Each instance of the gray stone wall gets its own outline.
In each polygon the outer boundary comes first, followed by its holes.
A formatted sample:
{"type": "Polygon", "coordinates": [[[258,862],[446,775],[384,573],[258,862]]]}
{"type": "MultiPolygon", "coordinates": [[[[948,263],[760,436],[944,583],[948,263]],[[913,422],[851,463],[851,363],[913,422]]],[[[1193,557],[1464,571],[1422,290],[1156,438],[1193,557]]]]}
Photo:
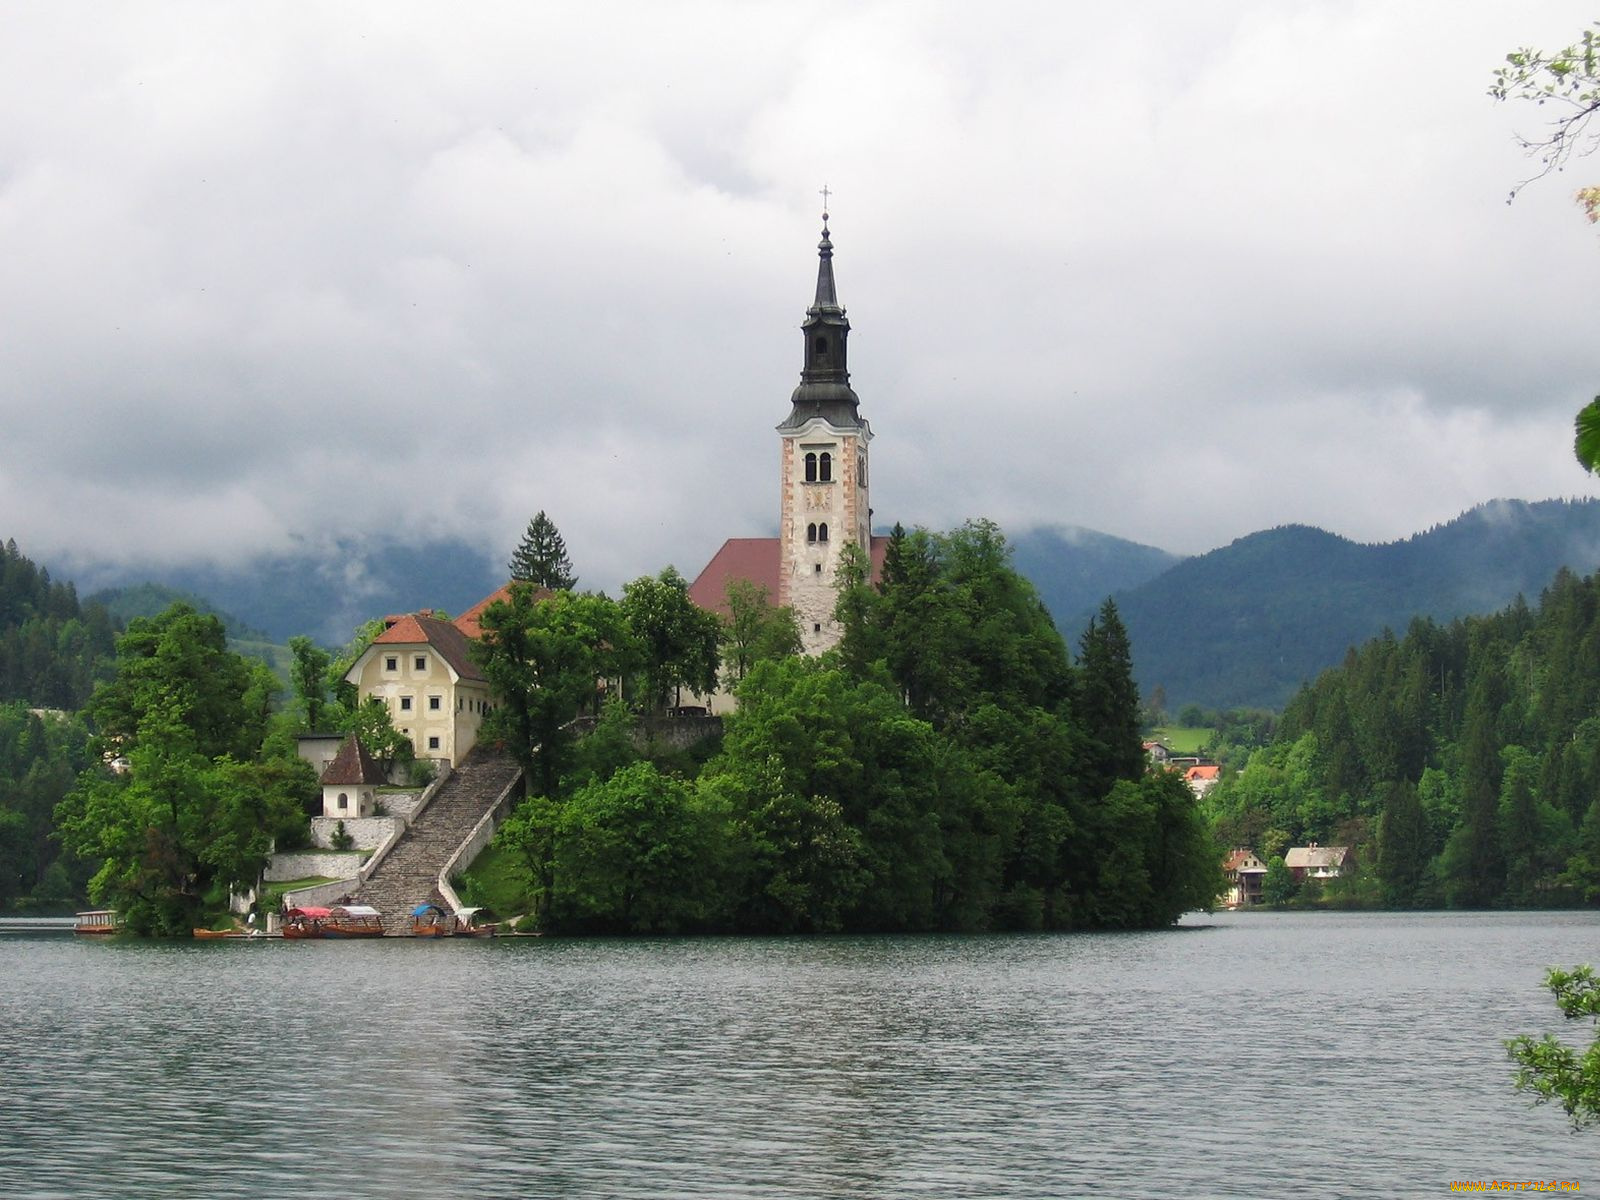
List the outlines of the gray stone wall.
{"type": "MultiPolygon", "coordinates": [[[[317,817],[311,819],[311,840],[313,846],[323,849],[332,849],[334,837],[342,820],[346,833],[352,837],[352,850],[374,850],[392,835],[402,820],[396,816],[351,818],[317,817]]],[[[293,874],[280,878],[297,878],[293,874]]]]}
{"type": "Polygon", "coordinates": [[[357,874],[365,856],[359,852],[325,852],[308,851],[303,852],[279,853],[272,855],[263,877],[266,882],[279,882],[312,877],[323,877],[339,880],[351,878],[357,874]]]}
{"type": "MultiPolygon", "coordinates": [[[[636,749],[644,751],[652,741],[672,751],[681,751],[722,733],[722,717],[715,715],[689,717],[652,717],[636,719],[631,739],[636,749]]],[[[579,738],[585,736],[594,729],[597,718],[586,716],[573,721],[573,730],[579,738]]]]}

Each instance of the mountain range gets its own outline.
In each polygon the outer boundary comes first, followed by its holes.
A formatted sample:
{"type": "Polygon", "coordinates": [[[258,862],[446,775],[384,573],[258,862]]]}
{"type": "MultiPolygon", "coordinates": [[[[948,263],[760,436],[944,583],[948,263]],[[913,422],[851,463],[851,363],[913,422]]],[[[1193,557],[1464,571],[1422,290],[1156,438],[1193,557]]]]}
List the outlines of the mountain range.
{"type": "MultiPolygon", "coordinates": [[[[1497,611],[1521,596],[1534,600],[1563,566],[1585,576],[1600,566],[1600,500],[1496,501],[1476,507],[1447,523],[1392,543],[1360,544],[1317,528],[1293,524],[1251,534],[1209,553],[1183,560],[1137,583],[1111,590],[1132,642],[1136,677],[1147,694],[1159,684],[1172,708],[1191,701],[1207,707],[1282,707],[1302,684],[1342,660],[1347,649],[1389,630],[1402,634],[1415,616],[1441,620],[1497,611]]],[[[1049,577],[1025,556],[1019,543],[1016,565],[1034,581],[1063,631],[1073,638],[1093,613],[1078,594],[1054,589],[1049,577]]]]}
{"type": "MultiPolygon", "coordinates": [[[[1207,707],[1282,707],[1302,683],[1341,661],[1347,649],[1389,629],[1399,633],[1418,615],[1442,620],[1499,610],[1520,595],[1535,598],[1562,566],[1584,575],[1600,567],[1600,500],[1496,501],[1470,510],[1448,523],[1392,543],[1361,544],[1320,529],[1293,524],[1251,534],[1191,559],[1095,531],[1067,526],[1033,528],[1012,535],[1014,564],[1033,584],[1072,645],[1107,595],[1115,599],[1132,641],[1136,676],[1147,693],[1160,685],[1172,709],[1191,702],[1207,707]]],[[[459,613],[504,582],[504,568],[463,543],[442,540],[423,543],[342,543],[327,550],[278,555],[234,567],[200,566],[116,574],[80,570],[80,589],[123,587],[111,608],[125,617],[174,590],[201,598],[237,626],[235,635],[281,643],[302,632],[331,647],[346,642],[359,624],[375,616],[431,605],[459,613]],[[132,586],[153,579],[163,586],[146,591],[132,586]]]]}

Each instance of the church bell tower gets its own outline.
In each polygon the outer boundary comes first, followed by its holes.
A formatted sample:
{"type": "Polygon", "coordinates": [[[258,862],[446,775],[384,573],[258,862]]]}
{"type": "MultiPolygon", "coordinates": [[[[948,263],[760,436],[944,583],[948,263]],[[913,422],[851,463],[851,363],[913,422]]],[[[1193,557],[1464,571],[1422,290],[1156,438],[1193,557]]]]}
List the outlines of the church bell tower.
{"type": "Polygon", "coordinates": [[[817,655],[837,644],[841,633],[834,620],[837,570],[844,545],[856,544],[864,555],[870,555],[871,525],[868,485],[868,445],[872,436],[869,423],[858,414],[859,399],[850,385],[847,364],[848,319],[836,296],[828,213],[823,213],[816,295],[802,326],[804,353],[800,383],[792,393],[790,414],[777,428],[781,441],[781,494],[779,603],[795,609],[805,653],[817,655]]]}

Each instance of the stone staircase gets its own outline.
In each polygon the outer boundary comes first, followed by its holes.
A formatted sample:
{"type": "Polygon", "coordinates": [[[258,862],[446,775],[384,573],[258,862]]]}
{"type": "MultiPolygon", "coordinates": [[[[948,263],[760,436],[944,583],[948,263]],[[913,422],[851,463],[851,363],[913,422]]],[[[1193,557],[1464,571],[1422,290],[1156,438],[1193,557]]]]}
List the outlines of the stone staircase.
{"type": "Polygon", "coordinates": [[[382,915],[386,936],[409,935],[413,908],[426,902],[443,903],[437,888],[438,873],[509,786],[520,776],[521,769],[508,754],[481,746],[474,748],[455,770],[354,895],[352,902],[374,906],[382,915]]]}

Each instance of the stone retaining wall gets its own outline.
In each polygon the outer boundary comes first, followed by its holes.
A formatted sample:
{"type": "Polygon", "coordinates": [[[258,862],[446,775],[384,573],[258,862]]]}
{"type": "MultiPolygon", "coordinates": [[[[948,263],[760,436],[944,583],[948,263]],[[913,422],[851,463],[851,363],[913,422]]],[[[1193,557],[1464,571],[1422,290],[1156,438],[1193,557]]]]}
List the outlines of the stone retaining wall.
{"type": "MultiPolygon", "coordinates": [[[[636,719],[632,733],[632,741],[636,749],[644,751],[651,742],[673,751],[681,751],[722,733],[722,717],[714,715],[671,717],[641,717],[636,719]]],[[[571,724],[576,735],[581,738],[592,732],[597,722],[591,715],[575,719],[571,724]]]]}
{"type": "MultiPolygon", "coordinates": [[[[311,841],[313,846],[323,849],[334,849],[334,838],[341,821],[352,840],[351,848],[359,850],[374,850],[394,834],[401,823],[401,818],[394,816],[380,817],[350,818],[315,817],[311,821],[311,841]]],[[[279,878],[295,878],[294,874],[279,878]]]]}
{"type": "Polygon", "coordinates": [[[280,882],[311,877],[323,877],[339,880],[352,878],[358,873],[365,856],[358,851],[340,852],[309,852],[277,853],[271,857],[263,878],[267,882],[280,882]]]}

